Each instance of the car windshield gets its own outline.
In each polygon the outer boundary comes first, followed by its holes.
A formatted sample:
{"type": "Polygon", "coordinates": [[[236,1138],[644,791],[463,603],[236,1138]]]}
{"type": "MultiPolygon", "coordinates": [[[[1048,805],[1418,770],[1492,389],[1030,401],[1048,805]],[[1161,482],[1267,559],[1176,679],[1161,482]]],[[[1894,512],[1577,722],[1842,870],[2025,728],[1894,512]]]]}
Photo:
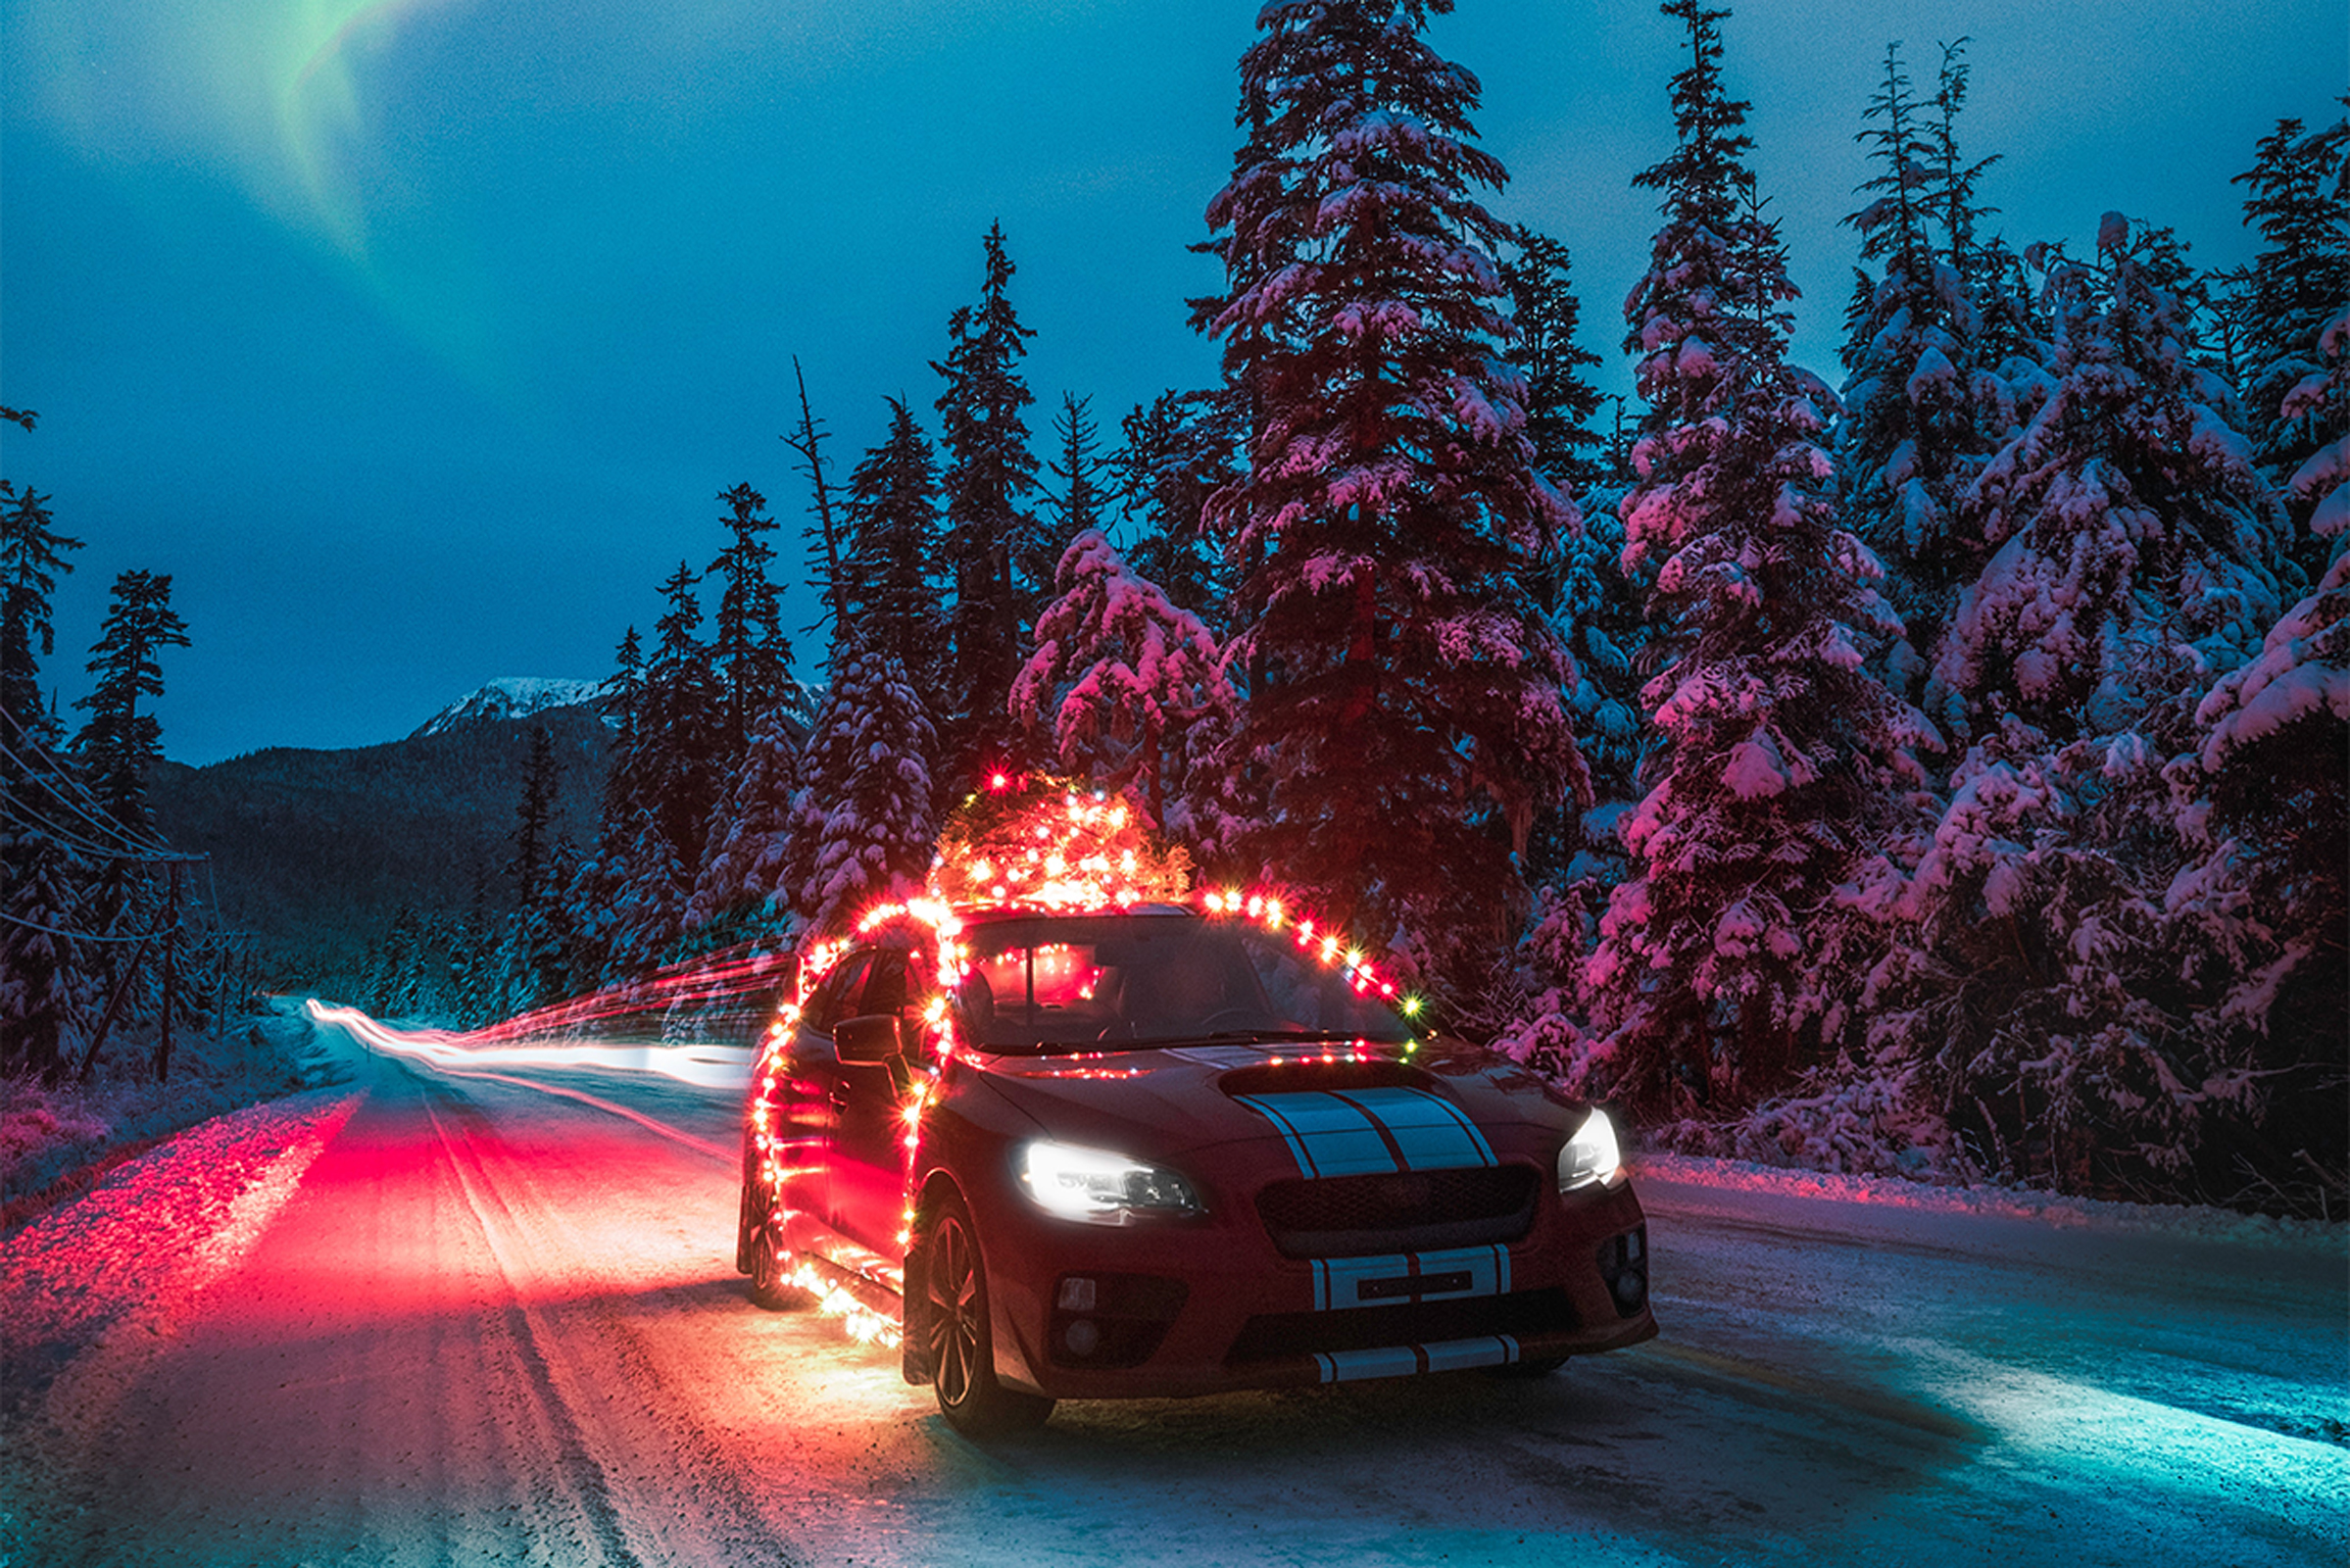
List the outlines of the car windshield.
{"type": "Polygon", "coordinates": [[[1168,913],[1095,916],[1053,916],[982,923],[966,931],[967,972],[956,993],[966,1038],[989,1050],[1041,1052],[1076,1047],[1110,1050],[1231,1039],[1407,1041],[1411,1031],[1392,1009],[1353,991],[1341,967],[1317,962],[1285,938],[1238,924],[1168,913]]]}

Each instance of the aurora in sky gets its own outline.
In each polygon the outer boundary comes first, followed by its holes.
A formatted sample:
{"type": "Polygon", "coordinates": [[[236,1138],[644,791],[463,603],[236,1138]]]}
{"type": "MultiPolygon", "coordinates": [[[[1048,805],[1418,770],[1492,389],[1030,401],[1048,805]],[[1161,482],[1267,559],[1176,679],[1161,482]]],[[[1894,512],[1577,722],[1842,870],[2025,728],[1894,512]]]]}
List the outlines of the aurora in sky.
{"type": "MultiPolygon", "coordinates": [[[[492,676],[601,677],[624,630],[653,622],[660,579],[715,552],[718,491],[745,481],[766,493],[791,566],[805,499],[784,444],[798,357],[842,475],[881,433],[888,395],[928,414],[949,313],[977,295],[980,234],[1000,220],[1010,242],[1040,445],[1063,391],[1087,397],[1106,441],[1135,402],[1213,376],[1214,349],[1188,329],[1184,300],[1216,287],[1201,213],[1232,166],[1237,58],[1251,38],[1256,0],[0,0],[0,401],[40,411],[36,433],[0,426],[4,471],[51,496],[60,529],[89,542],[58,596],[59,650],[42,672],[71,704],[114,576],[129,566],[169,573],[194,644],[167,662],[164,747],[195,763],[269,745],[354,746],[394,738],[492,676]]],[[[2340,1],[1747,0],[1726,27],[1732,90],[1753,102],[1754,164],[1785,226],[1802,301],[1795,357],[1831,378],[1855,249],[1841,219],[1867,173],[1852,138],[1891,39],[1930,84],[1939,41],[1970,35],[1975,90],[1961,128],[2007,238],[2088,240],[2108,209],[2174,225],[2204,267],[2247,259],[2236,174],[2280,115],[2330,120],[2345,79],[2340,1]]],[[[1513,175],[1495,208],[1567,243],[1603,389],[1630,390],[1618,314],[1656,222],[1652,199],[1629,180],[1668,147],[1677,30],[1648,4],[1609,0],[1462,0],[1430,40],[1484,80],[1480,131],[1513,175]]],[[[795,629],[817,618],[806,594],[789,610],[795,629]]]]}

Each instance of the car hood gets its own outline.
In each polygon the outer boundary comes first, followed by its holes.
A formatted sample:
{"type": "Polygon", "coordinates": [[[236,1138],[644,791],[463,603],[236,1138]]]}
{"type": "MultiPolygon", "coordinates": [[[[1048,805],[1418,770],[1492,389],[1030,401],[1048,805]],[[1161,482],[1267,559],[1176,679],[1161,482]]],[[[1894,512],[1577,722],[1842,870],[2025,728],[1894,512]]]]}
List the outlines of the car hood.
{"type": "Polygon", "coordinates": [[[1477,1129],[1531,1127],[1562,1139],[1579,1126],[1589,1108],[1508,1059],[1463,1043],[1436,1040],[1406,1052],[1402,1047],[1220,1041],[1123,1051],[1045,1055],[970,1054],[959,1063],[1055,1138],[1114,1148],[1134,1157],[1166,1157],[1221,1143],[1294,1137],[1319,1104],[1335,1094],[1377,1107],[1420,1112],[1432,1163],[1439,1162],[1449,1139],[1475,1140],[1476,1134],[1451,1131],[1462,1121],[1477,1129]],[[1418,1097],[1433,1098],[1459,1114],[1451,1117],[1427,1106],[1418,1097]]]}

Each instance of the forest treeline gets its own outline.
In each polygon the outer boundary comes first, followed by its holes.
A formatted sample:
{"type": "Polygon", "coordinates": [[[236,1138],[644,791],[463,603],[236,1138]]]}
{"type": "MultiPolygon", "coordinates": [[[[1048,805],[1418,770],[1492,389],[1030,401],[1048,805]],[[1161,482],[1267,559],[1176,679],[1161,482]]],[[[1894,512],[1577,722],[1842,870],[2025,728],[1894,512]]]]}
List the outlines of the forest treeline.
{"type": "MultiPolygon", "coordinates": [[[[1997,229],[1998,156],[1965,144],[1966,41],[1920,64],[1890,45],[1857,125],[1856,253],[1836,384],[1787,360],[1794,286],[1725,52],[1726,10],[1668,0],[1685,62],[1668,84],[1675,148],[1633,182],[1655,196],[1660,222],[1620,329],[1585,323],[1564,240],[1493,217],[1505,171],[1473,130],[1479,83],[1423,36],[1449,0],[1274,0],[1242,61],[1234,172],[1205,213],[1224,286],[1188,307],[1223,357],[1217,385],[1165,391],[1103,432],[1086,398],[1065,393],[1038,431],[1008,237],[989,229],[975,298],[949,318],[929,408],[892,399],[881,443],[842,465],[803,384],[787,439],[806,505],[800,569],[824,605],[821,668],[803,668],[781,623],[782,528],[748,481],[719,494],[715,553],[668,575],[649,636],[627,630],[606,697],[613,737],[594,843],[549,831],[555,760],[535,758],[516,810],[498,936],[387,947],[378,1002],[494,1019],[715,953],[773,950],[921,883],[946,810],[996,775],[1050,771],[1128,795],[1218,883],[1271,885],[1375,947],[1444,1003],[1447,1018],[1681,1148],[1788,1161],[2340,1215],[2350,1189],[2350,996],[2342,895],[2350,719],[2343,429],[2350,424],[2350,123],[2280,119],[2236,180],[2260,250],[2245,268],[2206,272],[2154,218],[2107,213],[2086,254],[1997,229]],[[1611,411],[1588,378],[1598,335],[1633,359],[1640,404],[1611,411]]],[[[85,925],[98,871],[11,821],[6,1050],[20,1069],[97,994],[69,949],[37,1004],[13,956],[38,923],[85,925]]],[[[8,523],[10,681],[60,550],[45,515],[8,523]]],[[[118,807],[87,735],[48,756],[118,807]]],[[[10,722],[49,747],[36,687],[9,685],[10,722]]]]}

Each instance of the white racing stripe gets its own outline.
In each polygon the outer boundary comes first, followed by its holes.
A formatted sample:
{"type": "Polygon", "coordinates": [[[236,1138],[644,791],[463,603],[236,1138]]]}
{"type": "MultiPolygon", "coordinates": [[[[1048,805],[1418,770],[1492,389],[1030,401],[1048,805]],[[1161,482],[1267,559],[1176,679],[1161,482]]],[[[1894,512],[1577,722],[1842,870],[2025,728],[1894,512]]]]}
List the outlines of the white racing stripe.
{"type": "Polygon", "coordinates": [[[1497,1335],[1421,1345],[1315,1353],[1324,1384],[1512,1364],[1521,1358],[1521,1348],[1513,1336],[1497,1335]]]}
{"type": "Polygon", "coordinates": [[[1343,1091],[1318,1091],[1236,1097],[1239,1102],[1266,1117],[1280,1130],[1301,1173],[1308,1179],[1494,1165],[1497,1161],[1483,1135],[1458,1108],[1439,1097],[1417,1089],[1389,1087],[1343,1091]]]}
{"type": "Polygon", "coordinates": [[[1316,1310],[1368,1307],[1506,1294],[1510,1288],[1509,1254],[1505,1247],[1492,1245],[1441,1251],[1315,1260],[1313,1266],[1316,1310]]]}

